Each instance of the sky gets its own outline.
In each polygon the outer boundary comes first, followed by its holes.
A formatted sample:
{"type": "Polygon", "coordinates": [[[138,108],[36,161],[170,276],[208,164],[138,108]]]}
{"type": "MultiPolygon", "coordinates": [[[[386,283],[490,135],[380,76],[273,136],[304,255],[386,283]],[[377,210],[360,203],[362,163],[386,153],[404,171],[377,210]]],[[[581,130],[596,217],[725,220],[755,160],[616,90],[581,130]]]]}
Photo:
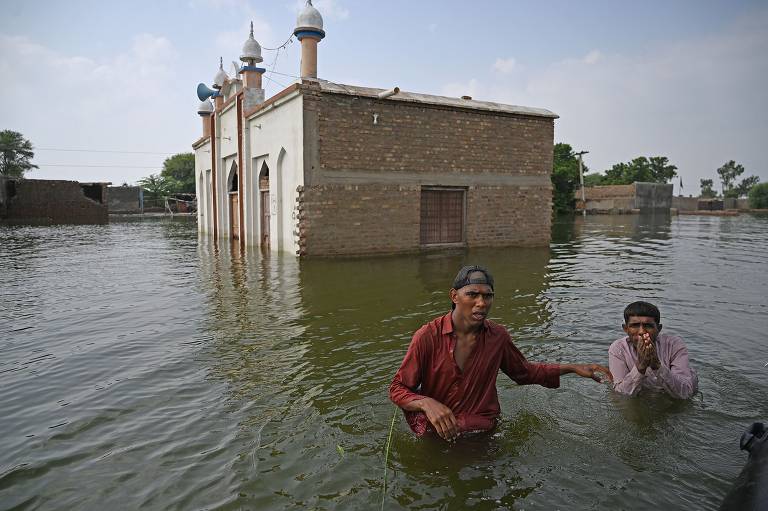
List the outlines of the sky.
{"type": "MultiPolygon", "coordinates": [[[[716,168],[733,159],[762,182],[768,181],[768,119],[768,3],[757,1],[592,1],[554,0],[545,1],[317,0],[313,3],[323,16],[326,37],[318,46],[318,76],[332,82],[451,96],[471,95],[474,99],[545,108],[561,116],[555,122],[555,142],[566,142],[579,151],[589,151],[583,159],[590,171],[601,171],[640,156],[666,156],[678,169],[685,195],[699,193],[699,179],[712,179],[720,189],[716,168]]],[[[266,96],[270,97],[298,78],[301,48],[295,38],[279,51],[274,50],[290,39],[303,0],[178,0],[133,2],[0,0],[0,91],[5,103],[0,110],[0,130],[19,131],[34,144],[36,169],[27,178],[130,183],[160,171],[165,157],[188,151],[202,133],[195,90],[200,81],[210,86],[222,56],[227,73],[238,60],[252,20],[264,57],[266,96]]],[[[675,194],[680,193],[678,178],[674,180],[675,194]]]]}

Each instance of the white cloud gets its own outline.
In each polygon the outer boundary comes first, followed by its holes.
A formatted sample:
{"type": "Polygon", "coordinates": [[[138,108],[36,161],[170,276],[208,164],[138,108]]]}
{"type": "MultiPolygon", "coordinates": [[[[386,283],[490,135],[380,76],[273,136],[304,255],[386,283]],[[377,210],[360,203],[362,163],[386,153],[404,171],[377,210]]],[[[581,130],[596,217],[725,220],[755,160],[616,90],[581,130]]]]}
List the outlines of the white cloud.
{"type": "Polygon", "coordinates": [[[507,74],[512,72],[516,66],[516,62],[514,58],[508,58],[504,59],[500,58],[497,58],[493,66],[493,69],[501,73],[507,74]]]}
{"type": "Polygon", "coordinates": [[[594,64],[598,62],[602,57],[601,51],[596,50],[592,50],[586,55],[582,58],[582,62],[586,64],[594,64]]]}
{"type": "MultiPolygon", "coordinates": [[[[99,60],[80,55],[66,55],[24,37],[11,37],[0,34],[0,70],[6,79],[1,84],[3,96],[15,98],[4,107],[4,120],[7,127],[23,133],[37,147],[107,149],[150,151],[186,150],[196,134],[196,123],[179,130],[177,119],[190,118],[188,100],[168,91],[178,88],[178,52],[166,37],[149,34],[137,34],[124,51],[107,59],[99,60]],[[41,80],[40,69],[47,70],[41,80]]],[[[163,156],[130,157],[118,154],[76,153],[53,153],[37,152],[34,163],[49,163],[82,165],[111,164],[116,168],[64,167],[42,167],[29,176],[33,178],[60,178],[64,179],[132,181],[160,169],[163,156]],[[121,165],[150,166],[156,169],[121,169],[121,165]]]]}
{"type": "Polygon", "coordinates": [[[695,193],[700,178],[716,178],[715,169],[732,158],[745,165],[748,174],[760,175],[762,181],[768,181],[768,158],[755,148],[760,147],[768,137],[768,129],[762,114],[768,110],[768,89],[759,85],[768,82],[768,32],[764,30],[765,24],[750,19],[730,28],[727,32],[665,45],[650,46],[641,54],[604,54],[594,49],[584,56],[566,59],[543,66],[518,69],[512,74],[489,74],[488,79],[446,84],[443,92],[454,96],[468,93],[475,98],[550,109],[561,116],[556,122],[555,139],[591,152],[585,160],[592,171],[602,171],[614,164],[642,155],[668,155],[686,184],[685,193],[695,193]]]}

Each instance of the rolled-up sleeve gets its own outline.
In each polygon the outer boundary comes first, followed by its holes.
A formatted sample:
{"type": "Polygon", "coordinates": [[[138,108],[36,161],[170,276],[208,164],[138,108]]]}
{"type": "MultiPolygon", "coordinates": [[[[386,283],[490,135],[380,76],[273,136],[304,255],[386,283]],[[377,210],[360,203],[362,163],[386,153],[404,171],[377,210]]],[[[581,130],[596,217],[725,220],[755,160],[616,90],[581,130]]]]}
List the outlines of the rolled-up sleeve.
{"type": "Polygon", "coordinates": [[[558,388],[560,385],[560,364],[536,363],[527,361],[526,359],[512,341],[509,336],[506,341],[507,345],[502,352],[502,359],[500,367],[503,372],[514,381],[520,385],[537,384],[550,388],[558,388]]]}

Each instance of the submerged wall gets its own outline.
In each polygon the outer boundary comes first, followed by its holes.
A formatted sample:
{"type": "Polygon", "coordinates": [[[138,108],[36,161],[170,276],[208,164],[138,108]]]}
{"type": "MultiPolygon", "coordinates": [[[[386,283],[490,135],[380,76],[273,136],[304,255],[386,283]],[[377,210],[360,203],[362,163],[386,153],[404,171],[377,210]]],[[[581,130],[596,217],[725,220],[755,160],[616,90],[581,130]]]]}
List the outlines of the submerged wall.
{"type": "Polygon", "coordinates": [[[81,183],[74,181],[18,179],[0,179],[0,185],[3,189],[5,206],[0,208],[0,223],[7,224],[38,225],[71,224],[106,224],[108,220],[107,183],[81,183]]]}
{"type": "Polygon", "coordinates": [[[108,208],[110,213],[143,213],[143,191],[141,187],[137,186],[113,186],[108,188],[108,208]]]}

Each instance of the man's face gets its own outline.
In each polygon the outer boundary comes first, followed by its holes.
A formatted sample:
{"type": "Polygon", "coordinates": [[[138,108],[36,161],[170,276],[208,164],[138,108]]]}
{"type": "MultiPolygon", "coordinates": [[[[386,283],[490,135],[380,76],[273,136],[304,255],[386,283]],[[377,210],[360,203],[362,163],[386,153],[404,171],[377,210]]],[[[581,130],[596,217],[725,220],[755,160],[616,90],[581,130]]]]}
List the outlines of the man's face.
{"type": "Polygon", "coordinates": [[[657,324],[653,317],[645,316],[630,316],[626,324],[623,325],[623,329],[629,337],[630,341],[636,344],[643,334],[648,333],[650,336],[654,344],[661,329],[661,324],[657,324]]]}
{"type": "Polygon", "coordinates": [[[494,294],[492,288],[486,284],[470,284],[458,290],[451,289],[450,294],[452,301],[456,305],[455,312],[459,317],[471,325],[482,324],[490,310],[492,305],[494,294]]]}

